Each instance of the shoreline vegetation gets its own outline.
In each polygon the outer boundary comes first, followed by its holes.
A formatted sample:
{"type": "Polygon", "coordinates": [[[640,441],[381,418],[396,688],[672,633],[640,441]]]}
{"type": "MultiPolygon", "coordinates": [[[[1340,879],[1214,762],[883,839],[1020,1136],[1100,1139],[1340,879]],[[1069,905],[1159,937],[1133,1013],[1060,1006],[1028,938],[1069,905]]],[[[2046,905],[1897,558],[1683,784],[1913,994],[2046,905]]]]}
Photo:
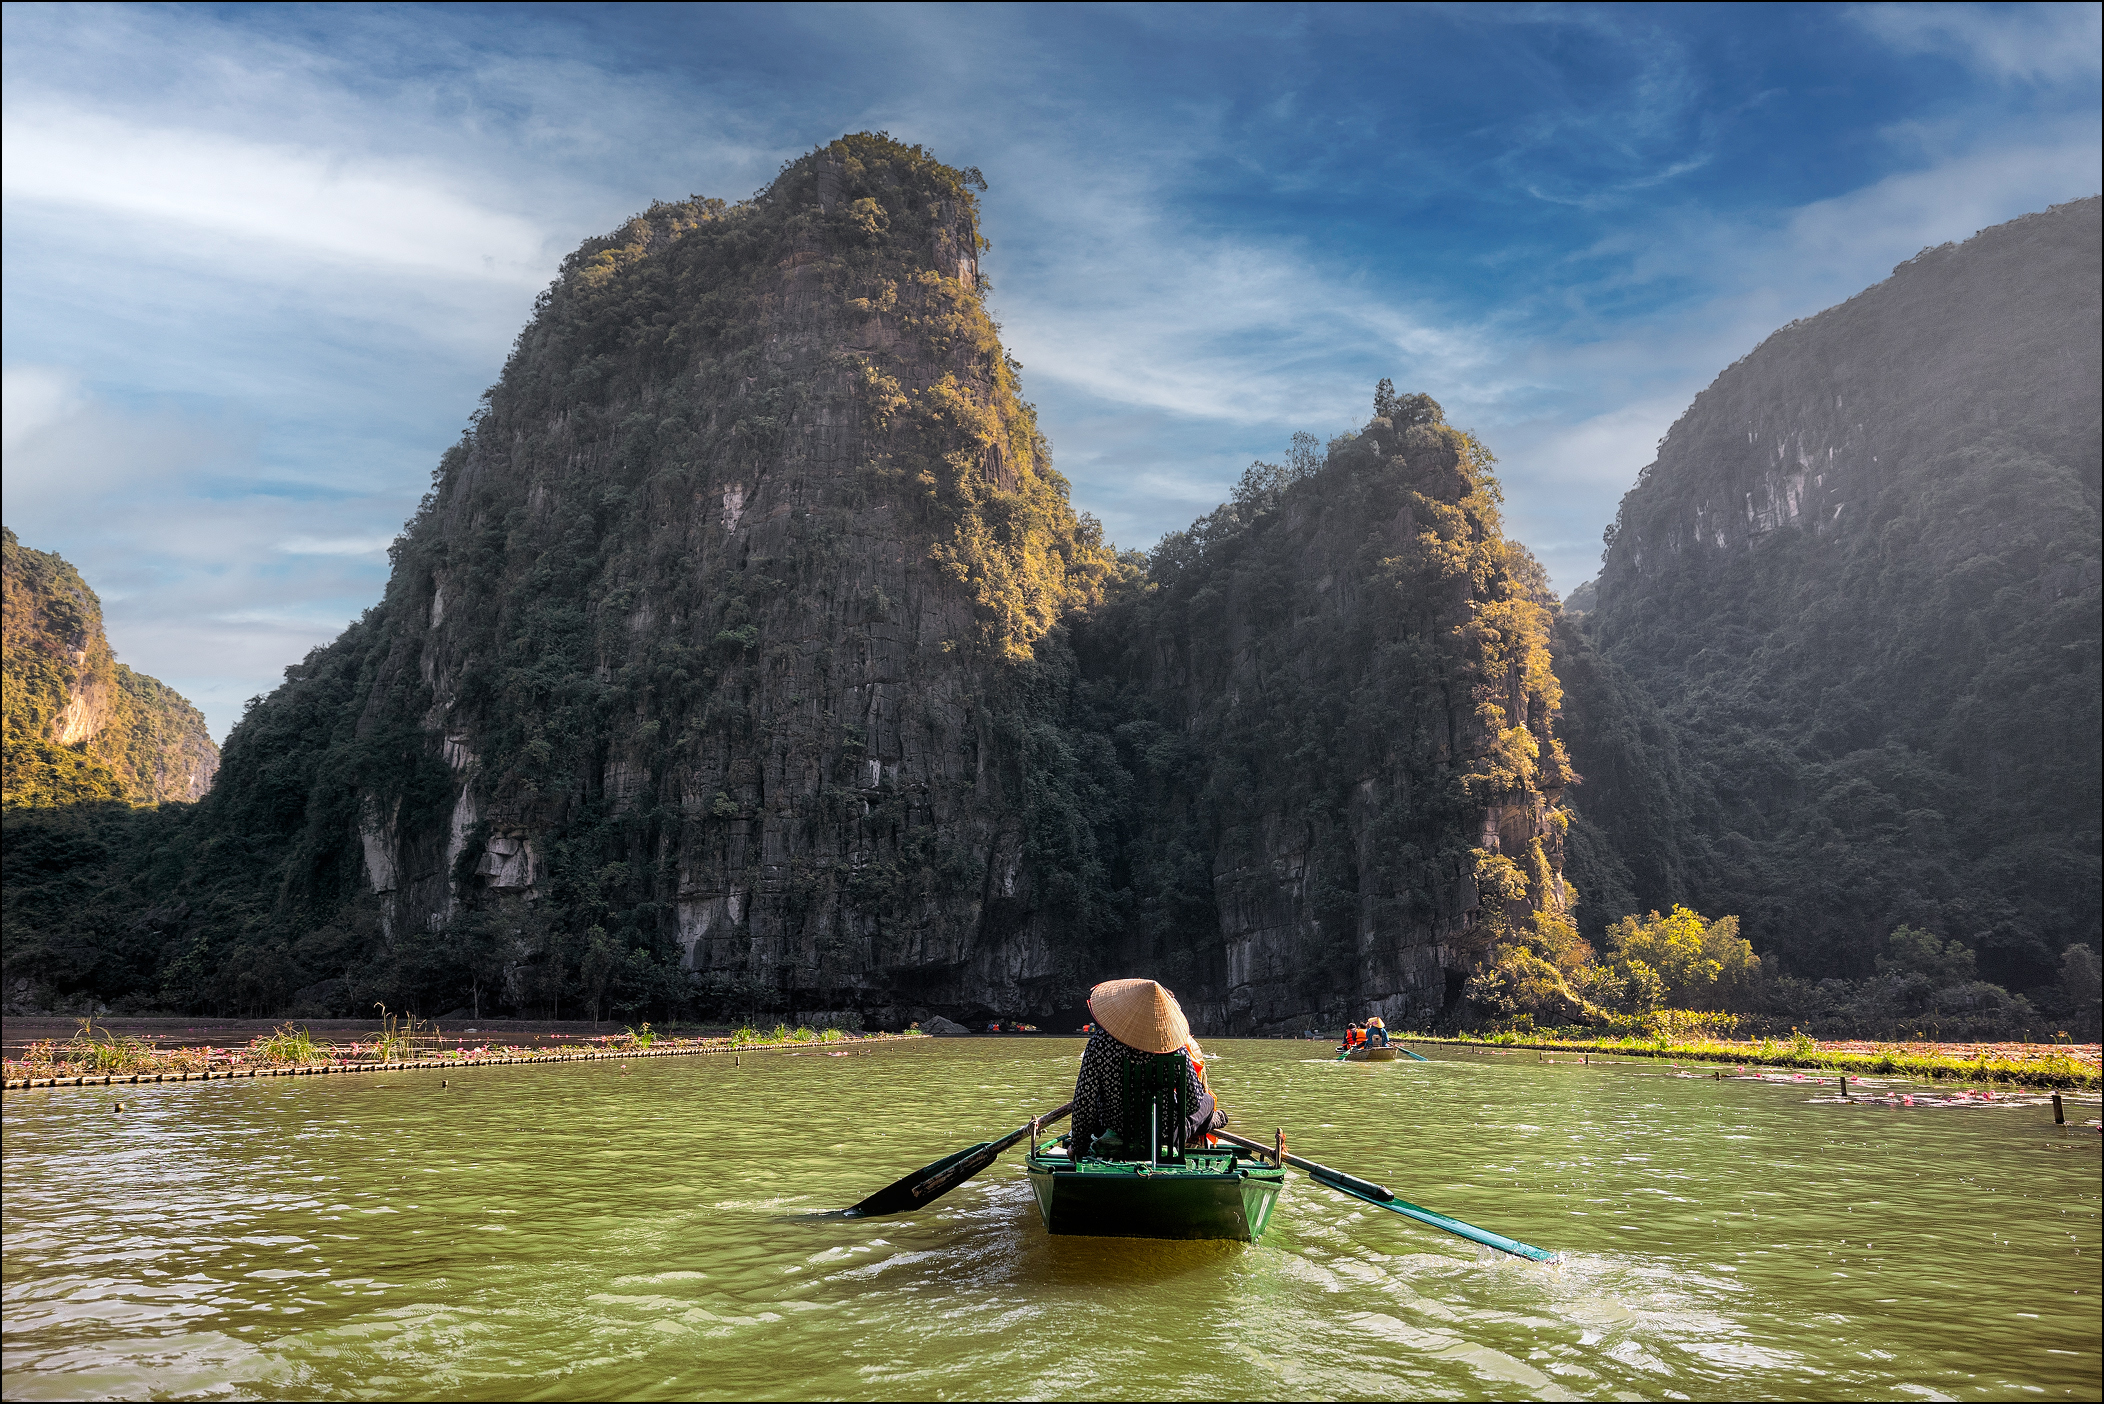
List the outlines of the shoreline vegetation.
{"type": "Polygon", "coordinates": [[[1994,1081],[2041,1088],[2097,1089],[2104,1084],[2100,1071],[2104,1048],[2096,1044],[2034,1044],[1999,1042],[1917,1042],[1858,1040],[1821,1040],[1796,1031],[1789,1038],[1691,1039],[1586,1036],[1583,1031],[1540,1030],[1473,1035],[1392,1034],[1394,1040],[1490,1050],[1521,1049],[1809,1069],[1836,1073],[1899,1076],[1929,1080],[1994,1081]]]}
{"type": "MultiPolygon", "coordinates": [[[[929,1036],[916,1024],[899,1033],[852,1034],[835,1027],[743,1026],[722,1035],[658,1031],[648,1023],[554,1047],[469,1041],[418,1020],[389,1018],[372,1038],[335,1042],[318,1040],[303,1026],[287,1023],[242,1045],[162,1047],[88,1023],[70,1039],[35,1041],[1,1064],[7,1089],[86,1078],[122,1081],[385,1070],[410,1066],[437,1068],[841,1045],[929,1036]]],[[[1737,1039],[1653,1033],[1603,1037],[1590,1030],[1545,1029],[1474,1034],[1395,1033],[1396,1041],[1486,1050],[1528,1050],[1762,1066],[1937,1080],[1988,1081],[2042,1088],[2096,1090],[2104,1086],[2104,1048],[2097,1044],[1843,1040],[1822,1040],[1794,1030],[1790,1036],[1737,1039]]]]}
{"type": "Polygon", "coordinates": [[[307,1028],[288,1023],[241,1046],[156,1047],[137,1037],[116,1035],[87,1021],[70,1040],[41,1040],[25,1046],[22,1056],[0,1062],[8,1090],[46,1084],[68,1085],[80,1080],[126,1082],[430,1068],[735,1052],[804,1046],[816,1047],[926,1037],[916,1024],[899,1033],[850,1034],[838,1028],[776,1025],[770,1031],[744,1026],[724,1035],[687,1035],[657,1031],[648,1023],[558,1047],[469,1042],[418,1020],[389,1017],[371,1039],[336,1042],[318,1041],[307,1028]]]}

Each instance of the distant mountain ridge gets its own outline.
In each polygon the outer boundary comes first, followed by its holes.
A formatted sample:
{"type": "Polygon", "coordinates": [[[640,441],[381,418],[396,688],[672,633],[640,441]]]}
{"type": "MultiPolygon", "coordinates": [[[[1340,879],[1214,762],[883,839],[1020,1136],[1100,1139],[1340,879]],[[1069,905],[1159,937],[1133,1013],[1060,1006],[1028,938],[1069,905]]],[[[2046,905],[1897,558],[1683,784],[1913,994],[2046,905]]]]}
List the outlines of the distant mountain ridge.
{"type": "Polygon", "coordinates": [[[1622,503],[1581,621],[1566,617],[1557,633],[1581,823],[1572,843],[1586,926],[1675,900],[1742,915],[1748,936],[1804,974],[1864,975],[1886,932],[1903,922],[1965,940],[1988,975],[2020,989],[2045,981],[2066,944],[2096,941],[2100,918],[2099,425],[2099,200],[2092,196],[1922,253],[1850,301],[1780,330],[1719,376],[1675,424],[1622,503]]]}
{"type": "Polygon", "coordinates": [[[22,547],[13,529],[4,529],[4,656],[5,708],[4,771],[0,771],[0,804],[13,809],[115,799],[137,804],[197,800],[210,790],[220,757],[200,711],[169,687],[116,661],[103,629],[100,601],[75,568],[58,555],[22,547]]]}

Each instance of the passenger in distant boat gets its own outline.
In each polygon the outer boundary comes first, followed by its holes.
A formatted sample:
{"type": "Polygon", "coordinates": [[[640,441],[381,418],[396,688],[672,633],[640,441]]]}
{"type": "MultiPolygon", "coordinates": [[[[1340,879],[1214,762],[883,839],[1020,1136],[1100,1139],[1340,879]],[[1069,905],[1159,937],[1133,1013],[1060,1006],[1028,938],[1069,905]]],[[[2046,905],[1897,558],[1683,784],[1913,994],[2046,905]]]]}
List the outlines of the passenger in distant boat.
{"type": "Polygon", "coordinates": [[[1374,1016],[1367,1021],[1365,1039],[1370,1046],[1384,1048],[1389,1046],[1389,1037],[1382,1017],[1374,1016]]]}
{"type": "Polygon", "coordinates": [[[1150,979],[1108,981],[1093,988],[1088,1004],[1096,1025],[1083,1052],[1073,1100],[1071,1143],[1082,1155],[1091,1154],[1098,1138],[1124,1121],[1123,1095],[1126,1069],[1161,1054],[1183,1051],[1191,1061],[1185,1100],[1189,1111],[1177,1141],[1181,1147],[1199,1145],[1210,1132],[1225,1125],[1227,1119],[1206,1084],[1203,1053],[1174,994],[1150,979]]]}

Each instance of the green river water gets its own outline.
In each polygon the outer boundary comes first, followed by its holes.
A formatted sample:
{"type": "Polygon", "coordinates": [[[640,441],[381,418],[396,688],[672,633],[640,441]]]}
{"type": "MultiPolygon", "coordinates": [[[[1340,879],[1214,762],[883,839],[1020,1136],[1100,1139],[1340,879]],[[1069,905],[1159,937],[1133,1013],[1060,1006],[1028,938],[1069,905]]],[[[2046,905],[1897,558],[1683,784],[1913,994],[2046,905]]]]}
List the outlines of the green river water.
{"type": "MultiPolygon", "coordinates": [[[[974,1038],[807,1051],[527,1067],[438,1072],[9,1093],[4,1106],[4,1397],[11,1399],[208,1396],[545,1398],[1476,1397],[1761,1399],[2100,1397],[2100,1137],[2037,1106],[1923,1110],[1838,1104],[1831,1086],[1714,1080],[1643,1062],[1585,1065],[1431,1049],[1432,1064],[1333,1065],[1316,1044],[1222,1040],[1210,1076],[1246,1134],[1286,1127],[1296,1152],[1380,1181],[1419,1203],[1565,1254],[1554,1268],[1502,1257],[1291,1176],[1270,1232],[1254,1246],[1047,1237],[1014,1153],[925,1212],[872,1222],[822,1217],[929,1159],[1020,1123],[1069,1096],[1080,1040],[974,1038]]],[[[2091,1095],[2070,1104],[2072,1123],[2097,1115],[2091,1095]]]]}

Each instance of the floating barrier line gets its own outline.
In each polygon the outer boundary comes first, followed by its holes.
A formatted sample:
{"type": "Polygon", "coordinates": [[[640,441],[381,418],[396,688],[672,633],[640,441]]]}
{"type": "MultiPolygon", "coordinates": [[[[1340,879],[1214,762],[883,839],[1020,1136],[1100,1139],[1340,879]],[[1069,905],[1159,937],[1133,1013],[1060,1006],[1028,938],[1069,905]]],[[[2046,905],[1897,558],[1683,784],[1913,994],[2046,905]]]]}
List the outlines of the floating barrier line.
{"type": "MultiPolygon", "coordinates": [[[[0,1086],[9,1091],[62,1087],[130,1085],[223,1080],[264,1077],[303,1076],[419,1070],[445,1070],[504,1065],[640,1059],[650,1057],[703,1056],[752,1051],[798,1050],[828,1045],[813,1043],[724,1044],[690,1048],[644,1049],[625,1052],[585,1052],[461,1059],[437,1059],[376,1063],[311,1065],[276,1068],[255,1068],[218,1071],[83,1075],[5,1080],[0,1086]]],[[[907,1040],[926,1036],[913,1034],[874,1034],[839,1041],[844,1044],[907,1040]]]]}

